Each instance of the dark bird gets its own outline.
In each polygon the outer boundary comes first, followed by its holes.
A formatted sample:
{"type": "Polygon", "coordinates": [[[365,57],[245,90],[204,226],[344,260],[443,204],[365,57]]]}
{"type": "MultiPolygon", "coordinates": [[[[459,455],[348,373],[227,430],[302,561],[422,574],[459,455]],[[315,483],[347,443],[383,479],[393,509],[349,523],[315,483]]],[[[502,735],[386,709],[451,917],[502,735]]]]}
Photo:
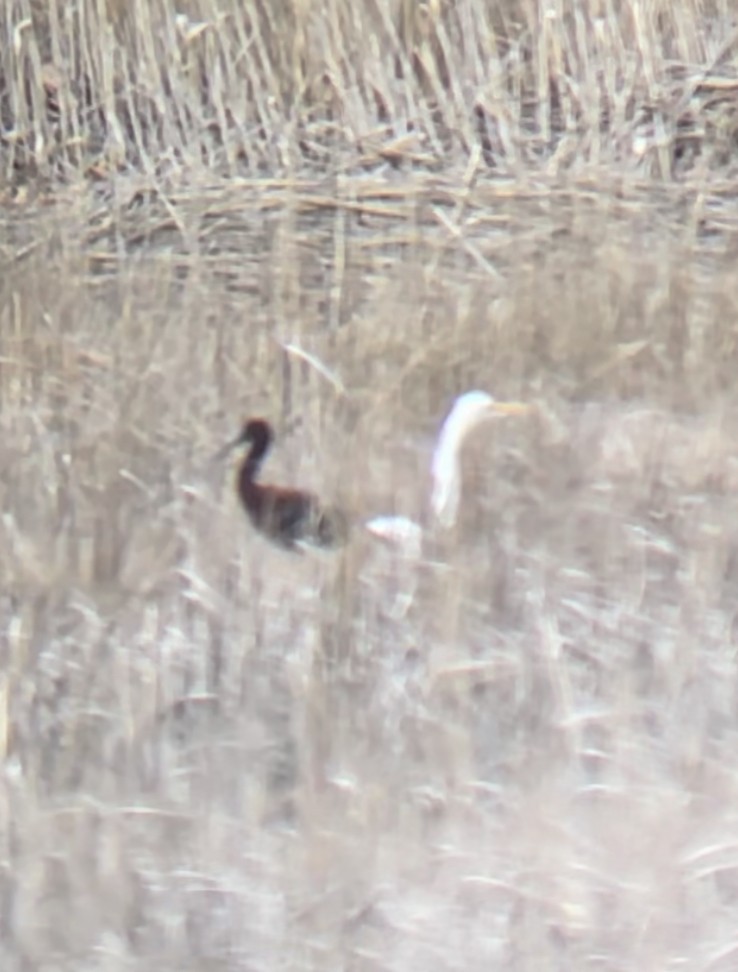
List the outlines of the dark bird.
{"type": "Polygon", "coordinates": [[[256,482],[263,462],[274,438],[272,427],[265,419],[251,418],[244,423],[238,436],[218,453],[217,458],[221,458],[237,447],[250,446],[238,472],[237,490],[242,503],[254,527],[277,545],[289,551],[299,551],[301,544],[322,548],[334,548],[345,543],[348,533],[348,519],[342,511],[334,507],[323,506],[317,497],[307,491],[256,482]]]}

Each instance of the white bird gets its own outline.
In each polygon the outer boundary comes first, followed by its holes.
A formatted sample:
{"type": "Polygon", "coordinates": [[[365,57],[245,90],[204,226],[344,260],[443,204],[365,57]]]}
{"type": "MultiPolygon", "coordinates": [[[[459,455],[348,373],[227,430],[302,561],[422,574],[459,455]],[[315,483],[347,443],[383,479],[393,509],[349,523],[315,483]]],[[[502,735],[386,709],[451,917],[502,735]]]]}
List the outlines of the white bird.
{"type": "MultiPolygon", "coordinates": [[[[434,451],[431,466],[431,489],[430,506],[437,523],[445,529],[453,528],[457,519],[461,496],[461,477],[460,456],[464,442],[471,431],[483,421],[497,417],[528,414],[534,410],[534,405],[517,402],[497,402],[487,392],[472,390],[458,397],[441,427],[434,451]]],[[[368,521],[365,526],[373,534],[403,547],[410,553],[419,553],[422,531],[420,525],[411,519],[400,516],[380,516],[368,521]]]]}
{"type": "Polygon", "coordinates": [[[497,402],[488,394],[482,391],[470,391],[457,398],[440,431],[433,456],[431,468],[432,483],[431,508],[440,525],[448,529],[456,523],[461,493],[461,480],[460,457],[462,446],[469,433],[484,420],[504,416],[527,414],[533,406],[517,402],[497,402]]]}

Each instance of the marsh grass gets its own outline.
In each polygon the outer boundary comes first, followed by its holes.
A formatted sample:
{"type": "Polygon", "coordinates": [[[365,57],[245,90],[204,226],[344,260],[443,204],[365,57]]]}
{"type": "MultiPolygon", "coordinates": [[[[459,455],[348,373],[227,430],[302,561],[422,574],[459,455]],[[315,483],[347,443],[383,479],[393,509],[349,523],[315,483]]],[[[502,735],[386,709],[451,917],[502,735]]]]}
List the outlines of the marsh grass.
{"type": "Polygon", "coordinates": [[[730,4],[666,3],[286,3],[24,3],[0,10],[0,100],[3,195],[0,270],[0,959],[3,970],[330,968],[733,969],[736,944],[736,405],[738,283],[735,272],[734,55],[730,4]],[[210,461],[246,414],[268,414],[279,430],[268,478],[303,483],[357,512],[355,540],[339,558],[287,557],[252,534],[233,493],[231,468],[210,461]],[[432,439],[455,394],[473,387],[536,402],[539,414],[475,434],[464,458],[467,505],[455,531],[436,531],[427,516],[432,439]],[[361,516],[410,514],[429,526],[419,558],[361,533],[361,516]]]}
{"type": "Polygon", "coordinates": [[[500,175],[577,172],[613,167],[664,179],[694,171],[734,170],[735,114],[735,33],[729,0],[709,3],[625,0],[509,2],[383,0],[351,5],[334,0],[317,10],[301,1],[189,3],[174,7],[170,0],[136,3],[90,0],[74,5],[16,0],[0,12],[0,27],[6,40],[0,52],[0,113],[4,131],[0,158],[6,181],[38,176],[67,182],[80,173],[103,180],[115,171],[143,171],[158,185],[213,176],[297,175],[307,171],[357,174],[386,167],[429,173],[477,164],[500,175]]]}

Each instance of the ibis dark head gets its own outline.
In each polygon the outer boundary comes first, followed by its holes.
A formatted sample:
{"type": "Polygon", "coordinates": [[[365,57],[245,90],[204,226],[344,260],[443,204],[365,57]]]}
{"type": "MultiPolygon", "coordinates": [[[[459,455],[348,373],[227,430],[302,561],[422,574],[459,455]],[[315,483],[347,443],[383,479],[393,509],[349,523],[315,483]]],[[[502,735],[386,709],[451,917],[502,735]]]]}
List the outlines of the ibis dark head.
{"type": "Polygon", "coordinates": [[[251,418],[244,421],[237,436],[216,453],[215,460],[223,459],[234,449],[250,445],[251,447],[249,454],[253,461],[258,462],[265,456],[270,447],[274,437],[272,428],[267,420],[260,418],[251,418]]]}
{"type": "Polygon", "coordinates": [[[251,418],[244,422],[237,441],[241,444],[251,444],[267,450],[273,439],[273,433],[272,428],[266,420],[261,418],[251,418]]]}

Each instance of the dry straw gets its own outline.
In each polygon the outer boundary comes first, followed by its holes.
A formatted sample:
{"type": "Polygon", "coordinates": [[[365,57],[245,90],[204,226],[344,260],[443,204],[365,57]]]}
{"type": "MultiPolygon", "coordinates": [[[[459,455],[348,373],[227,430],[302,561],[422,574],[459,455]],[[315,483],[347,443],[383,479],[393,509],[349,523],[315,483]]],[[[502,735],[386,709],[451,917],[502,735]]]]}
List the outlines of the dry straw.
{"type": "Polygon", "coordinates": [[[139,3],[86,0],[74,4],[20,0],[0,9],[0,97],[2,177],[41,175],[66,182],[77,173],[101,180],[116,172],[145,172],[150,178],[287,175],[305,172],[354,172],[403,168],[430,173],[450,164],[476,167],[475,160],[498,175],[520,175],[543,166],[552,172],[614,165],[666,179],[700,165],[724,168],[736,124],[733,110],[735,43],[729,0],[716,0],[708,6],[688,0],[593,0],[544,3],[466,0],[456,3],[387,0],[349,5],[333,0],[318,9],[299,1],[188,3],[186,10],[168,0],[139,3]]]}

